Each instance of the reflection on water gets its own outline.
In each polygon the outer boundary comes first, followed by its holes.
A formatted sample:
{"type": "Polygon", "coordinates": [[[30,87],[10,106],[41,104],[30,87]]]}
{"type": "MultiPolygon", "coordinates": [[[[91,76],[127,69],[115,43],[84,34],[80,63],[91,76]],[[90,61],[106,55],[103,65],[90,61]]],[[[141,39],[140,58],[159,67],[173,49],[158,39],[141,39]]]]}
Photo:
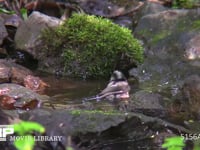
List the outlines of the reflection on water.
{"type": "Polygon", "coordinates": [[[48,75],[46,76],[40,76],[43,81],[44,81],[51,86],[45,91],[45,94],[52,97],[56,99],[56,101],[61,102],[61,103],[67,100],[76,100],[80,99],[80,100],[86,97],[90,97],[96,95],[106,86],[107,82],[108,81],[98,80],[94,80],[86,81],[75,79],[71,79],[64,77],[60,78],[56,78],[55,76],[48,75]]]}

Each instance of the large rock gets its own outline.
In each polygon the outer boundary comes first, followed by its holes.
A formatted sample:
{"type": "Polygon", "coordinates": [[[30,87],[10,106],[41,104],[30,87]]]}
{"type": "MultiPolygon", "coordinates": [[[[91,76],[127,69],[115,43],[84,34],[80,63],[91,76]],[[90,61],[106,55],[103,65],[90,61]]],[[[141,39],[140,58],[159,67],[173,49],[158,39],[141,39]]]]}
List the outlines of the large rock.
{"type": "Polygon", "coordinates": [[[50,17],[41,13],[34,11],[28,18],[28,19],[21,23],[18,29],[17,30],[15,37],[15,40],[16,48],[27,51],[27,52],[31,54],[36,58],[36,54],[40,52],[41,50],[39,49],[38,51],[37,46],[40,42],[39,38],[41,34],[41,31],[47,28],[55,27],[59,25],[61,20],[54,17],[50,17]]]}
{"type": "Polygon", "coordinates": [[[160,12],[165,11],[168,9],[162,5],[158,3],[151,3],[153,2],[146,1],[143,8],[141,12],[142,12],[142,16],[146,15],[153,14],[160,12]]]}
{"type": "Polygon", "coordinates": [[[158,109],[156,110],[161,109],[159,110],[164,109],[164,108],[161,103],[163,99],[162,96],[156,93],[154,93],[143,91],[139,91],[134,94],[133,95],[132,100],[133,98],[132,103],[133,106],[132,107],[136,109],[158,109]]]}
{"type": "MultiPolygon", "coordinates": [[[[137,37],[143,39],[145,43],[147,50],[146,52],[148,55],[155,56],[162,59],[166,59],[174,56],[174,54],[178,54],[178,56],[183,57],[184,57],[184,53],[185,55],[189,49],[197,49],[199,46],[199,42],[198,44],[200,30],[199,23],[200,14],[198,10],[168,10],[164,11],[152,14],[146,15],[140,20],[134,32],[137,37]]],[[[196,57],[199,57],[199,51],[197,55],[196,57]]]]}
{"type": "Polygon", "coordinates": [[[4,60],[0,60],[0,83],[16,83],[22,85],[23,85],[28,88],[39,93],[43,93],[46,88],[47,87],[49,85],[44,82],[38,77],[33,76],[33,72],[28,69],[24,67],[14,63],[15,62],[4,60]]]}
{"type": "Polygon", "coordinates": [[[6,95],[10,97],[12,97],[18,100],[17,101],[17,102],[22,103],[22,104],[31,100],[45,101],[49,100],[49,97],[45,95],[42,95],[38,94],[31,90],[27,88],[20,85],[15,84],[11,83],[3,83],[5,84],[0,84],[0,91],[4,91],[4,93],[1,92],[0,95],[6,95]]]}
{"type": "Polygon", "coordinates": [[[5,38],[5,37],[9,36],[8,35],[7,31],[4,25],[4,19],[0,17],[0,46],[5,38]]]}
{"type": "Polygon", "coordinates": [[[0,84],[0,107],[3,109],[13,110],[18,109],[27,110],[34,109],[40,107],[42,102],[45,101],[49,100],[49,97],[45,95],[40,95],[31,90],[20,85],[9,83],[3,83],[5,84],[0,84]]]}
{"type": "Polygon", "coordinates": [[[143,16],[140,20],[134,32],[135,36],[142,40],[144,43],[145,49],[145,53],[146,57],[144,63],[136,69],[131,69],[130,74],[138,77],[140,81],[141,88],[151,88],[152,90],[159,91],[163,88],[166,89],[166,88],[171,89],[171,94],[174,94],[174,90],[178,89],[178,85],[186,76],[193,74],[200,74],[199,46],[199,37],[200,31],[199,22],[200,14],[198,9],[190,10],[172,10],[171,9],[143,16]]]}
{"type": "Polygon", "coordinates": [[[126,27],[132,29],[133,25],[134,27],[136,23],[137,24],[138,19],[140,16],[138,12],[140,11],[144,3],[145,2],[140,2],[136,0],[128,1],[130,0],[122,0],[118,1],[108,0],[101,1],[97,0],[84,0],[78,2],[80,6],[86,13],[94,15],[101,16],[107,18],[112,18],[113,21],[121,26],[126,27]]]}
{"type": "Polygon", "coordinates": [[[135,35],[144,40],[146,46],[148,47],[147,52],[148,55],[152,55],[162,59],[167,59],[168,56],[175,54],[172,52],[171,54],[170,50],[175,48],[176,44],[180,44],[173,39],[177,39],[183,31],[182,32],[179,26],[180,26],[180,24],[185,28],[188,26],[180,23],[187,21],[188,14],[189,10],[166,10],[168,11],[164,11],[153,14],[146,15],[142,17],[138,24],[138,25],[135,30],[135,35]],[[179,33],[178,35],[176,34],[179,33]]]}
{"type": "MultiPolygon", "coordinates": [[[[119,138],[124,139],[142,139],[142,145],[144,145],[144,141],[147,145],[145,149],[151,148],[149,147],[152,146],[152,141],[156,136],[160,135],[160,132],[165,131],[171,133],[181,132],[186,133],[190,132],[190,131],[182,127],[168,122],[164,120],[159,118],[160,116],[153,117],[142,114],[144,113],[139,113],[112,111],[107,110],[105,111],[81,109],[68,110],[64,109],[60,110],[42,109],[35,110],[29,111],[20,115],[20,119],[30,121],[38,122],[44,126],[46,130],[46,135],[58,135],[62,136],[64,140],[60,144],[66,144],[65,142],[70,140],[66,140],[68,136],[71,136],[72,142],[76,142],[79,149],[88,149],[88,147],[95,147],[95,149],[102,149],[96,147],[97,143],[105,143],[109,141],[114,139],[118,140],[119,138]],[[86,146],[79,143],[87,143],[86,146]],[[76,139],[78,139],[78,144],[76,140],[76,139]],[[146,141],[149,140],[149,142],[146,141]]],[[[135,149],[136,147],[141,148],[138,144],[138,140],[134,145],[130,145],[128,149],[131,147],[131,149],[135,149]]],[[[106,148],[112,149],[107,144],[106,148]]],[[[122,149],[127,149],[123,145],[122,149]]],[[[119,146],[119,143],[116,144],[119,146]]]]}
{"type": "MultiPolygon", "coordinates": [[[[185,57],[189,60],[195,60],[200,59],[200,41],[199,43],[200,39],[200,35],[199,34],[195,34],[194,36],[189,39],[189,41],[186,41],[184,45],[185,51],[186,49],[185,53],[185,57]]],[[[199,66],[200,68],[200,63],[199,66]]]]}
{"type": "MultiPolygon", "coordinates": [[[[8,30],[8,33],[6,27],[10,27],[9,26],[12,28],[13,26],[14,28],[19,26],[19,25],[22,20],[20,17],[15,14],[11,14],[11,15],[3,13],[0,13],[0,45],[2,44],[4,39],[7,37],[13,38],[8,34],[10,34],[8,30]]],[[[3,50],[3,54],[1,49],[0,51],[0,56],[1,54],[2,53],[4,57],[5,53],[3,50]]]]}
{"type": "Polygon", "coordinates": [[[200,118],[200,76],[198,75],[194,75],[187,77],[184,82],[182,89],[183,97],[183,99],[186,105],[189,109],[192,112],[200,118]]]}
{"type": "Polygon", "coordinates": [[[10,70],[11,71],[12,70],[8,67],[7,66],[7,65],[1,62],[0,65],[0,69],[1,67],[0,72],[0,83],[7,82],[9,82],[11,74],[10,70]]]}
{"type": "Polygon", "coordinates": [[[0,16],[1,20],[2,19],[5,26],[9,26],[16,27],[17,28],[22,21],[22,17],[21,19],[18,15],[14,14],[9,14],[1,13],[0,16]]]}
{"type": "Polygon", "coordinates": [[[141,5],[141,3],[136,0],[128,1],[130,0],[122,0],[118,1],[106,0],[102,1],[96,0],[83,0],[85,1],[80,1],[79,4],[80,6],[86,13],[96,15],[105,17],[110,18],[121,16],[122,16],[133,13],[136,8],[136,7],[141,5]]]}
{"type": "Polygon", "coordinates": [[[29,75],[32,75],[32,72],[28,69],[19,65],[14,63],[14,62],[6,60],[0,60],[0,83],[13,82],[11,83],[23,84],[24,80],[25,77],[29,75]]]}

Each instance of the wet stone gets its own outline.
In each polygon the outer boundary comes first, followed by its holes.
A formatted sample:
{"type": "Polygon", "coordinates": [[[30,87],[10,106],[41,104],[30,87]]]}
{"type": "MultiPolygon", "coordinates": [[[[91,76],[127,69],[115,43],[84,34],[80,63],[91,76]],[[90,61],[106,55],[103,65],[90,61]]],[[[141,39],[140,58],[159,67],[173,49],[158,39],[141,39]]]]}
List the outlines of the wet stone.
{"type": "Polygon", "coordinates": [[[189,110],[198,116],[199,119],[200,117],[200,76],[198,75],[192,75],[188,77],[187,77],[184,82],[182,89],[183,96],[183,100],[187,107],[189,107],[189,110]]]}
{"type": "Polygon", "coordinates": [[[10,81],[11,73],[11,69],[6,66],[5,64],[1,63],[0,64],[0,83],[10,82],[8,81],[10,81]]]}

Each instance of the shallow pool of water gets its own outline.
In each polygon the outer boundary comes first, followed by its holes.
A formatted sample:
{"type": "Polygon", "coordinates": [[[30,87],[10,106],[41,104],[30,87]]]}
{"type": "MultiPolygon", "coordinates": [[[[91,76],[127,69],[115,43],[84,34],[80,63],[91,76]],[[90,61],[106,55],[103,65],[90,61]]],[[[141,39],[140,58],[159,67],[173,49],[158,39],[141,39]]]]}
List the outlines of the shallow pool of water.
{"type": "Polygon", "coordinates": [[[60,102],[69,100],[69,101],[81,99],[88,97],[91,97],[96,95],[106,86],[107,82],[108,81],[102,80],[89,80],[85,81],[76,79],[70,79],[66,77],[58,78],[52,75],[49,75],[45,76],[40,76],[42,80],[46,82],[50,86],[45,92],[45,94],[56,99],[59,103],[60,100],[60,102]]]}

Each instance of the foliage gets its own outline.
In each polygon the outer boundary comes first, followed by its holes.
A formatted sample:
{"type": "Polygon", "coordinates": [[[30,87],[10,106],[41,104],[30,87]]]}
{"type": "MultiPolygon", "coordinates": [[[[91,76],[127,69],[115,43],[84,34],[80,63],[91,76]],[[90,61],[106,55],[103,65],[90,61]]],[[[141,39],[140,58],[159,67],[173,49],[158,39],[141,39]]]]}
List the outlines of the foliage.
{"type": "Polygon", "coordinates": [[[14,14],[15,12],[14,11],[10,11],[4,8],[0,8],[0,13],[10,14],[14,14]]]}
{"type": "Polygon", "coordinates": [[[23,8],[21,8],[20,11],[22,17],[25,21],[28,17],[28,14],[27,9],[23,8]]]}
{"type": "Polygon", "coordinates": [[[194,150],[200,150],[200,139],[196,139],[198,140],[195,140],[194,145],[194,150]]]}
{"type": "Polygon", "coordinates": [[[35,122],[29,122],[21,121],[20,123],[14,124],[14,128],[15,134],[16,132],[19,136],[23,136],[24,137],[14,141],[14,143],[15,147],[19,150],[32,150],[35,144],[34,137],[30,134],[34,131],[41,133],[44,133],[45,132],[45,128],[41,125],[35,122]]]}
{"type": "Polygon", "coordinates": [[[110,20],[99,17],[83,14],[74,14],[74,15],[57,28],[55,29],[44,30],[42,38],[44,42],[43,49],[45,53],[52,55],[56,55],[60,52],[64,61],[65,71],[71,72],[75,76],[82,77],[84,74],[87,77],[102,77],[109,76],[118,63],[124,59],[129,61],[138,62],[143,62],[143,49],[139,41],[133,38],[131,31],[127,28],[121,27],[111,22],[110,20]]]}
{"type": "MultiPolygon", "coordinates": [[[[24,20],[28,18],[28,14],[27,9],[23,8],[22,8],[18,11],[20,11],[20,16],[23,18],[21,19],[25,19],[24,20]]],[[[11,15],[16,13],[16,12],[12,10],[8,10],[4,8],[0,8],[0,13],[8,14],[11,15]]]]}
{"type": "MultiPolygon", "coordinates": [[[[173,136],[175,137],[170,137],[166,138],[164,143],[162,144],[162,148],[166,148],[168,150],[181,150],[185,147],[184,138],[183,136],[173,136]]],[[[200,140],[197,139],[196,141],[195,139],[194,146],[193,150],[200,150],[200,140]]]]}
{"type": "Polygon", "coordinates": [[[176,137],[172,137],[166,138],[164,144],[163,143],[162,148],[167,148],[167,150],[182,150],[185,145],[184,140],[184,138],[179,136],[174,136],[176,137]]]}
{"type": "Polygon", "coordinates": [[[26,138],[21,138],[14,141],[14,143],[15,147],[19,150],[32,150],[34,146],[35,142],[33,136],[29,135],[26,135],[26,138]]]}
{"type": "Polygon", "coordinates": [[[199,0],[173,0],[173,4],[172,4],[174,8],[192,8],[198,6],[199,0]]]}
{"type": "Polygon", "coordinates": [[[20,17],[25,20],[26,18],[27,20],[28,15],[27,8],[26,10],[25,6],[27,2],[27,0],[11,0],[13,1],[9,0],[3,0],[1,4],[0,13],[12,14],[16,14],[20,17]]]}
{"type": "Polygon", "coordinates": [[[40,133],[44,133],[45,132],[45,128],[41,125],[35,122],[32,122],[28,121],[30,122],[21,121],[20,123],[16,124],[14,124],[14,131],[18,133],[20,135],[26,135],[24,134],[30,133],[34,131],[36,131],[40,133]]]}
{"type": "Polygon", "coordinates": [[[69,146],[65,149],[68,150],[75,150],[71,147],[69,146]]]}

